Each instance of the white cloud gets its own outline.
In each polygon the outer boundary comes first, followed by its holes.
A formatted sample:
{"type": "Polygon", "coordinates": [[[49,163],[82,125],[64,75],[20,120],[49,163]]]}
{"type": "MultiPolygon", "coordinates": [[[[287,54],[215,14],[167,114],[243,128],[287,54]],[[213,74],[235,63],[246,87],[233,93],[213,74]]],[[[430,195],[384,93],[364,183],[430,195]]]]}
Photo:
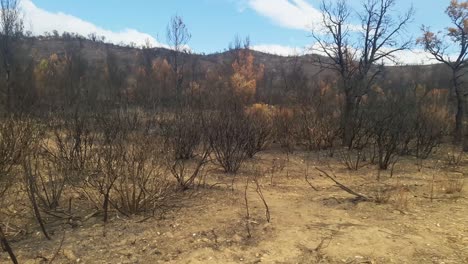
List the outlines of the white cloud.
{"type": "Polygon", "coordinates": [[[248,0],[248,5],[258,13],[270,19],[281,26],[288,28],[311,31],[315,26],[320,24],[322,17],[320,10],[316,9],[309,3],[304,0],[248,0]]]}
{"type": "Polygon", "coordinates": [[[398,64],[403,65],[410,65],[431,64],[438,63],[437,61],[433,60],[433,57],[428,53],[421,49],[415,49],[413,50],[404,50],[396,52],[394,54],[396,60],[395,62],[389,59],[384,59],[384,64],[389,65],[394,65],[398,64]]]}
{"type": "Polygon", "coordinates": [[[75,33],[85,36],[94,33],[99,36],[105,36],[107,42],[110,42],[116,44],[122,43],[129,44],[133,42],[138,45],[143,45],[148,41],[154,47],[166,47],[149,34],[137,31],[137,30],[128,28],[118,32],[105,29],[77,17],[60,12],[55,13],[39,8],[30,0],[21,0],[21,8],[24,14],[25,29],[30,31],[35,35],[39,35],[56,30],[60,33],[66,32],[75,33]]]}
{"type": "MultiPolygon", "coordinates": [[[[383,62],[386,65],[420,65],[439,64],[440,62],[435,59],[434,56],[420,48],[415,48],[410,50],[404,50],[398,51],[392,54],[395,61],[388,58],[384,59],[383,62]]],[[[453,60],[457,57],[452,54],[446,57],[453,60]]],[[[387,52],[391,49],[386,48],[382,48],[382,52],[387,52]]]]}
{"type": "Polygon", "coordinates": [[[280,45],[274,44],[263,44],[259,45],[255,45],[250,48],[254,50],[266,53],[282,56],[286,56],[303,55],[307,53],[307,49],[303,48],[287,46],[280,45]]]}
{"type": "MultiPolygon", "coordinates": [[[[242,0],[238,3],[242,6],[248,5],[252,9],[261,15],[268,18],[272,21],[280,26],[287,28],[308,31],[313,31],[319,33],[327,32],[328,31],[323,25],[323,20],[322,11],[305,0],[242,0]]],[[[361,26],[350,23],[347,27],[350,31],[360,31],[362,30],[361,26]]]]}

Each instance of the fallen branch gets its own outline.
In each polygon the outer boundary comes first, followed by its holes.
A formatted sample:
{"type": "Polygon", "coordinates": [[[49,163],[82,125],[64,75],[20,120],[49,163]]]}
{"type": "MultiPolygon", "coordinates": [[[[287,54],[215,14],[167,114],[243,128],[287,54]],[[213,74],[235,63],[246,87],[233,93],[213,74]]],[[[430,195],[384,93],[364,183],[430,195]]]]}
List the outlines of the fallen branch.
{"type": "Polygon", "coordinates": [[[305,179],[306,181],[313,190],[318,191],[318,189],[314,186],[312,184],[309,180],[308,177],[308,175],[305,175],[305,179]]]}
{"type": "Polygon", "coordinates": [[[245,219],[246,229],[248,234],[248,238],[252,238],[251,233],[249,221],[250,221],[250,214],[248,198],[247,193],[250,179],[248,176],[246,183],[244,193],[245,206],[246,212],[245,219]]]}
{"type": "Polygon", "coordinates": [[[148,217],[147,217],[143,219],[136,221],[136,223],[141,223],[145,222],[154,217],[155,216],[150,216],[148,217]]]}
{"type": "Polygon", "coordinates": [[[91,218],[99,214],[99,211],[95,211],[85,216],[82,220],[82,222],[86,222],[87,221],[91,218]]]}
{"type": "Polygon", "coordinates": [[[380,230],[380,232],[394,236],[401,237],[406,237],[404,235],[396,234],[389,232],[386,231],[381,229],[378,229],[379,232],[380,230]]]}
{"type": "Polygon", "coordinates": [[[358,193],[354,191],[348,187],[342,184],[335,179],[336,177],[334,174],[335,177],[330,176],[327,172],[324,171],[319,168],[315,167],[315,169],[321,173],[323,174],[320,174],[328,178],[334,182],[339,188],[350,194],[355,196],[360,200],[367,201],[371,201],[372,199],[372,198],[362,194],[358,193]]]}

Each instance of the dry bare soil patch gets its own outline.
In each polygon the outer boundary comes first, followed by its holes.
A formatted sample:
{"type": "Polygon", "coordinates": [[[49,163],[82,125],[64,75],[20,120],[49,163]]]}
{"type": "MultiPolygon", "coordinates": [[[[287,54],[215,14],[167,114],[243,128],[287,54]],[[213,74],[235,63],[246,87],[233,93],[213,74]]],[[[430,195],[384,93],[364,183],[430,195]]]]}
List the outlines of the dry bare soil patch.
{"type": "MultiPolygon", "coordinates": [[[[5,226],[20,263],[91,263],[468,263],[468,204],[466,187],[459,193],[450,189],[466,180],[467,166],[449,167],[434,160],[426,161],[421,171],[412,158],[406,158],[396,165],[393,177],[387,172],[382,172],[380,181],[376,182],[377,172],[375,166],[367,166],[358,171],[349,171],[338,160],[314,153],[297,152],[288,156],[278,151],[267,151],[247,163],[236,176],[226,175],[215,168],[208,174],[205,184],[185,194],[176,208],[172,208],[160,217],[146,218],[141,216],[127,217],[112,211],[110,224],[103,226],[101,217],[95,216],[68,223],[47,216],[47,225],[53,236],[53,241],[45,241],[26,206],[5,206],[2,215],[6,221],[5,226]],[[259,183],[271,214],[270,224],[266,221],[265,208],[257,193],[255,184],[251,183],[247,191],[250,213],[249,224],[252,236],[248,237],[246,226],[245,187],[248,177],[260,171],[259,183]],[[339,188],[329,179],[320,176],[315,166],[334,173],[337,180],[355,191],[378,198],[379,202],[361,201],[339,188]],[[23,210],[22,226],[9,225],[9,211],[23,210]],[[272,174],[271,170],[278,161],[285,161],[285,167],[272,174]],[[306,182],[306,176],[317,192],[306,182]]],[[[8,263],[7,254],[2,252],[0,256],[0,263],[8,263]]],[[[76,197],[73,203],[78,205],[87,202],[76,197]]],[[[15,199],[22,200],[21,195],[16,195],[15,199]]],[[[91,212],[79,212],[84,216],[91,212]]]]}

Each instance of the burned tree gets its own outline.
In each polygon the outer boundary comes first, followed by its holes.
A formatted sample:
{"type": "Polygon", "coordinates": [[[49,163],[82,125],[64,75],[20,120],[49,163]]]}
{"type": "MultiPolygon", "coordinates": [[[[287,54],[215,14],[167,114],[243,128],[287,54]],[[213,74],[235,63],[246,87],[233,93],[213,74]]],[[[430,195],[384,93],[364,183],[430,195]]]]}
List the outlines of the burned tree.
{"type": "Polygon", "coordinates": [[[396,3],[396,0],[368,0],[363,5],[363,10],[357,14],[361,22],[361,26],[353,26],[350,21],[352,10],[344,0],[340,0],[336,5],[324,0],[321,7],[322,13],[322,31],[314,30],[312,36],[315,41],[314,50],[325,55],[325,59],[316,56],[316,62],[324,68],[336,72],[340,79],[340,87],[345,97],[342,125],[344,129],[343,144],[351,147],[354,136],[352,131],[362,98],[366,95],[381,70],[377,65],[385,60],[395,60],[395,53],[409,48],[411,41],[401,41],[402,34],[412,18],[413,12],[412,8],[403,15],[399,16],[391,12],[396,3]],[[359,40],[355,43],[363,43],[360,45],[353,45],[350,40],[355,37],[359,40]]]}
{"type": "Polygon", "coordinates": [[[183,74],[185,61],[184,60],[184,53],[187,52],[187,45],[191,38],[191,35],[182,17],[177,15],[172,17],[167,27],[166,37],[169,44],[171,48],[171,58],[170,62],[172,67],[172,70],[175,76],[175,83],[176,99],[180,104],[180,97],[182,93],[182,87],[184,80],[184,76],[183,74]]]}
{"type": "Polygon", "coordinates": [[[416,41],[424,47],[424,49],[428,52],[438,61],[446,65],[450,68],[452,75],[451,85],[452,93],[456,99],[457,107],[455,122],[456,123],[454,137],[454,142],[461,142],[463,137],[464,129],[463,125],[466,105],[466,99],[468,92],[462,84],[462,78],[466,73],[468,49],[468,3],[456,0],[452,0],[445,12],[449,17],[452,24],[444,35],[431,32],[429,28],[422,26],[423,36],[416,41]],[[449,52],[458,49],[455,58],[451,58],[449,52]]]}

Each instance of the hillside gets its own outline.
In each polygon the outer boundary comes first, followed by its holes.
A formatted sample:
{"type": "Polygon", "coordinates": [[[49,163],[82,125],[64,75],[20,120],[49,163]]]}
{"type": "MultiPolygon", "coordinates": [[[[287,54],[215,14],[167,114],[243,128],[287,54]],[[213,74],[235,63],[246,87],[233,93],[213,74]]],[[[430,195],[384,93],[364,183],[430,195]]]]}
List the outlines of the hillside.
{"type": "MultiPolygon", "coordinates": [[[[135,66],[138,64],[138,57],[143,51],[139,48],[126,47],[87,40],[69,40],[49,38],[34,38],[27,41],[27,45],[30,47],[31,53],[36,62],[48,57],[52,54],[64,54],[66,50],[72,47],[76,50],[79,46],[84,58],[90,65],[98,65],[104,62],[109,51],[116,55],[119,61],[122,65],[135,66]]],[[[265,65],[266,72],[280,72],[282,68],[287,69],[294,63],[295,57],[288,57],[265,53],[252,50],[256,63],[265,65]]],[[[198,54],[187,54],[187,60],[198,60],[204,69],[216,68],[218,66],[224,64],[231,64],[233,60],[233,53],[229,51],[204,55],[198,54]]],[[[425,77],[439,75],[436,73],[445,73],[443,65],[437,64],[435,65],[419,65],[397,66],[386,66],[390,73],[397,74],[403,74],[415,69],[418,69],[425,73],[425,77]]],[[[303,66],[305,72],[310,78],[319,72],[320,68],[316,63],[314,57],[319,57],[319,55],[303,55],[298,57],[299,64],[303,66]]],[[[169,58],[171,51],[165,48],[152,48],[149,52],[151,59],[164,58],[169,58]]],[[[327,58],[321,57],[322,60],[327,58]]]]}
{"type": "MultiPolygon", "coordinates": [[[[83,92],[89,96],[87,100],[104,100],[112,102],[118,96],[131,93],[147,102],[155,99],[147,94],[153,91],[166,89],[167,96],[158,98],[159,102],[170,102],[171,87],[174,83],[168,76],[151,79],[150,75],[160,75],[171,70],[172,54],[171,50],[161,48],[145,49],[125,47],[82,39],[72,38],[68,39],[47,37],[49,38],[28,38],[22,41],[20,54],[21,62],[34,78],[26,78],[24,71],[17,76],[22,80],[30,80],[30,84],[25,84],[22,92],[18,90],[18,96],[23,97],[29,87],[35,87],[31,97],[31,104],[36,101],[49,102],[53,105],[63,100],[71,90],[83,92]],[[56,62],[48,63],[54,57],[56,62]]],[[[295,83],[299,76],[288,76],[292,71],[300,69],[300,76],[305,79],[305,83],[292,84],[305,91],[313,89],[320,80],[335,80],[334,72],[321,68],[317,63],[317,55],[307,55],[296,57],[285,57],[254,51],[250,51],[254,59],[254,65],[264,65],[263,75],[257,86],[257,100],[272,104],[280,103],[287,92],[290,81],[295,83]]],[[[384,67],[379,82],[385,89],[404,89],[419,84],[431,89],[446,89],[449,85],[449,73],[443,65],[423,65],[419,66],[392,66],[384,67]]],[[[205,55],[199,54],[181,54],[179,59],[184,63],[185,81],[201,83],[207,89],[213,89],[213,81],[206,80],[209,72],[221,77],[231,74],[236,52],[226,51],[224,52],[205,55]]]]}

